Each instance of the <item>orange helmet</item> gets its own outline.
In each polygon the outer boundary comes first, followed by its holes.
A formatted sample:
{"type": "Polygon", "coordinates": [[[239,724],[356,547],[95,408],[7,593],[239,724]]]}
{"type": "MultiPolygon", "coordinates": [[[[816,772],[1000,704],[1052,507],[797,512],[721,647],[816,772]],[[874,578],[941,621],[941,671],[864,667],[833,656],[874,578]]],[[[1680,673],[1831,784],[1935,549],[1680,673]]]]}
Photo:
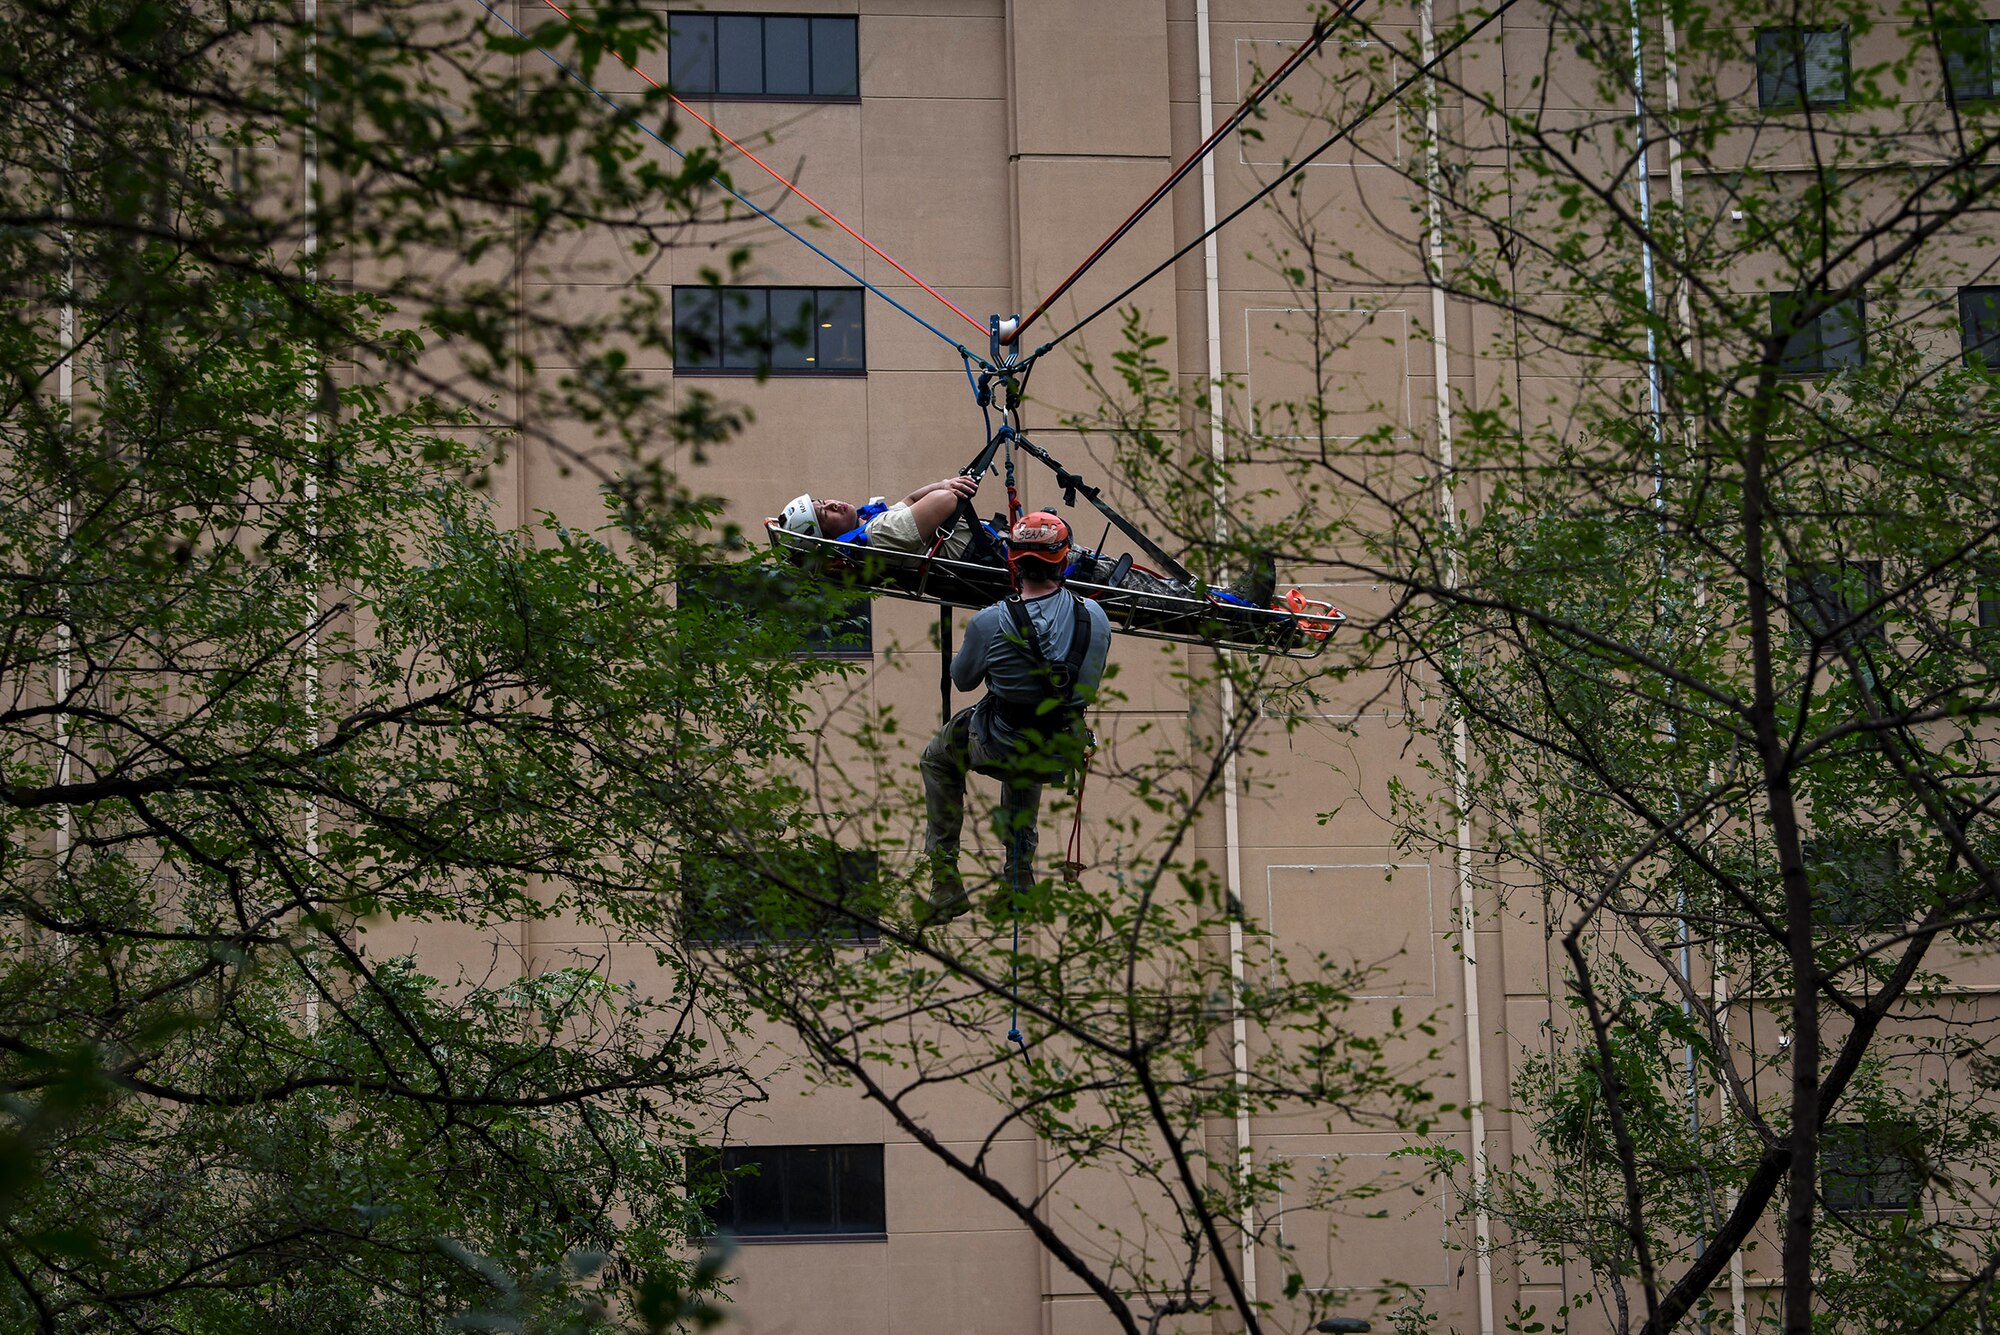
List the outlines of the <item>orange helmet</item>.
{"type": "Polygon", "coordinates": [[[1067,567],[1071,552],[1071,531],[1065,520],[1050,511],[1035,511],[1023,515],[1013,526],[1008,535],[1008,559],[1019,574],[1019,561],[1033,561],[1047,566],[1043,578],[1056,578],[1067,567]]]}

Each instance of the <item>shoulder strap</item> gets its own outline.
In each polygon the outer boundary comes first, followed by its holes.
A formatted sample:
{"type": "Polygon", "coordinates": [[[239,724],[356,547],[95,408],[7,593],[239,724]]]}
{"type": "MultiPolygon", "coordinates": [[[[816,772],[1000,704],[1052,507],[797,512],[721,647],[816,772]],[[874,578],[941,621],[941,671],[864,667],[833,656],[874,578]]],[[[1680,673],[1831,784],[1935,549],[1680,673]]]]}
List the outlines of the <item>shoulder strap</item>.
{"type": "Polygon", "coordinates": [[[1082,668],[1091,648],[1093,628],[1084,599],[1072,593],[1074,616],[1074,624],[1071,644],[1065,666],[1068,681],[1072,686],[1081,679],[1082,668]]]}
{"type": "Polygon", "coordinates": [[[1047,663],[1047,657],[1032,620],[1026,610],[1024,601],[1016,594],[1006,599],[1004,603],[1016,634],[1027,650],[1040,662],[1047,663]]]}
{"type": "Polygon", "coordinates": [[[1074,621],[1071,643],[1064,661],[1059,665],[1051,663],[1024,602],[1018,595],[1009,597],[1004,603],[1015,631],[1015,635],[1046,673],[1050,685],[1064,697],[1068,697],[1081,677],[1082,669],[1091,649],[1092,626],[1084,599],[1072,593],[1074,621]]]}

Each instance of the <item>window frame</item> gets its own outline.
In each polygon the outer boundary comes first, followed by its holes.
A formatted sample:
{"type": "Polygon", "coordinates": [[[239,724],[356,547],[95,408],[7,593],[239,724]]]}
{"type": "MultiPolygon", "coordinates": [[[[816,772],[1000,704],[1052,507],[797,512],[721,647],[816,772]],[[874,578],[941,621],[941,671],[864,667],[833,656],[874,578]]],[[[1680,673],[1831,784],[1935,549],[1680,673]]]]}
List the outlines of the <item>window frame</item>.
{"type": "Polygon", "coordinates": [[[1886,621],[1879,615],[1837,632],[1828,611],[1838,612],[1839,622],[1857,621],[1858,608],[1840,595],[1850,579],[1859,578],[1864,607],[1880,601],[1883,587],[1883,561],[1870,558],[1843,558],[1831,564],[1790,569],[1785,574],[1787,611],[1799,636],[1837,649],[1887,641],[1886,621]]]}
{"type": "Polygon", "coordinates": [[[2000,373],[2000,285],[1978,284],[1962,286],[1958,289],[1957,299],[1961,339],[1961,361],[1967,368],[2000,373]],[[1985,324],[1985,337],[1974,339],[1974,328],[1979,322],[1973,313],[1981,305],[1989,317],[1985,324]]]}
{"type": "Polygon", "coordinates": [[[1939,25],[1934,31],[1943,74],[1942,86],[1952,104],[1991,101],[2000,96],[2000,52],[2000,20],[1982,20],[1970,23],[1939,25]],[[1980,46],[1982,84],[1975,90],[1959,87],[1959,76],[1955,74],[1954,51],[1950,48],[1953,41],[1978,32],[1978,41],[1965,41],[1965,47],[1980,46]]]}
{"type": "MultiPolygon", "coordinates": [[[[1785,334],[1785,342],[1779,354],[1778,374],[1796,378],[1813,378],[1867,367],[1867,313],[1865,297],[1859,293],[1829,306],[1808,325],[1785,334]],[[1839,318],[1848,321],[1847,337],[1834,337],[1826,322],[1839,318]],[[1856,351],[1852,360],[1829,361],[1830,350],[1852,346],[1856,351]]],[[[1801,302],[1797,291],[1784,290],[1769,292],[1770,329],[1775,336],[1792,324],[1792,310],[1801,302]]]]}
{"type": "Polygon", "coordinates": [[[708,1237],[725,1237],[739,1243],[886,1242],[888,1237],[886,1209],[886,1164],[883,1144],[868,1142],[721,1146],[690,1154],[690,1179],[719,1178],[720,1186],[710,1210],[708,1237]],[[794,1227],[791,1222],[797,1186],[810,1189],[809,1170],[815,1155],[825,1154],[828,1209],[824,1218],[806,1220],[817,1227],[794,1227]],[[732,1193],[731,1185],[751,1181],[763,1189],[756,1196],[776,1196],[781,1219],[776,1225],[762,1221],[746,1225],[742,1221],[744,1200],[750,1193],[732,1193]],[[853,1210],[847,1209],[849,1194],[858,1190],[864,1197],[853,1210]],[[743,1171],[754,1165],[756,1173],[743,1171]]]}
{"type": "Polygon", "coordinates": [[[859,378],[868,374],[865,293],[859,286],[677,284],[670,289],[670,312],[673,335],[672,369],[674,375],[768,378],[859,378]],[[810,294],[811,304],[801,323],[812,340],[811,347],[783,346],[773,313],[778,298],[796,301],[801,294],[810,294]],[[725,326],[724,305],[739,300],[746,308],[737,324],[725,326]],[[735,338],[737,332],[754,326],[761,330],[754,348],[735,338]],[[851,336],[855,347],[830,355],[827,340],[839,341],[851,336]],[[693,342],[702,339],[713,349],[712,360],[692,353],[708,351],[693,342]],[[802,362],[788,363],[783,358],[802,357],[802,362]],[[851,315],[842,326],[833,323],[851,315]]]}
{"type": "Polygon", "coordinates": [[[681,875],[683,919],[690,943],[713,947],[774,948],[805,945],[877,946],[882,939],[879,927],[858,916],[872,909],[878,915],[887,907],[880,856],[873,850],[843,848],[830,840],[814,841],[805,854],[810,859],[833,858],[836,871],[833,888],[841,903],[852,906],[851,913],[828,912],[823,920],[799,924],[797,930],[776,930],[758,917],[754,905],[744,896],[729,902],[731,891],[724,888],[711,903],[696,902],[700,889],[684,862],[681,875]]]}
{"type": "Polygon", "coordinates": [[[1821,1133],[1818,1181],[1819,1200],[1831,1214],[1906,1214],[1922,1205],[1924,1178],[1921,1158],[1910,1149],[1920,1141],[1915,1127],[1907,1123],[1874,1123],[1846,1121],[1827,1124],[1821,1133]],[[1899,1196],[1878,1200],[1877,1184],[1885,1180],[1904,1189],[1899,1196]],[[1837,1194],[1832,1186],[1836,1180],[1848,1184],[1837,1194]]]}
{"type": "Polygon", "coordinates": [[[1845,106],[1851,99],[1851,42],[1846,25],[1821,26],[1807,25],[1769,25],[1755,29],[1753,48],[1759,110],[1769,111],[1801,111],[1845,106]],[[1834,98],[1810,96],[1807,38],[1818,36],[1838,39],[1840,94],[1834,98]],[[1796,77],[1796,86],[1785,96],[1785,77],[1796,77]],[[1778,43],[1789,44],[1781,50],[1778,43]]]}
{"type": "Polygon", "coordinates": [[[677,97],[716,101],[834,104],[857,104],[861,101],[858,15],[773,11],[738,12],[672,9],[668,11],[667,69],[669,86],[677,97]],[[771,21],[805,23],[806,91],[748,91],[738,87],[724,89],[722,22],[738,25],[757,24],[756,51],[761,66],[759,86],[767,89],[771,82],[771,21]],[[822,74],[818,64],[822,57],[839,56],[847,78],[822,74]],[[837,52],[823,45],[822,35],[844,28],[847,35],[843,50],[837,52]],[[677,45],[685,52],[689,44],[707,47],[704,55],[675,56],[677,45]],[[697,28],[706,28],[706,38],[694,34],[697,28]],[[705,59],[706,71],[693,67],[705,59]],[[833,87],[852,91],[817,91],[833,87]]]}

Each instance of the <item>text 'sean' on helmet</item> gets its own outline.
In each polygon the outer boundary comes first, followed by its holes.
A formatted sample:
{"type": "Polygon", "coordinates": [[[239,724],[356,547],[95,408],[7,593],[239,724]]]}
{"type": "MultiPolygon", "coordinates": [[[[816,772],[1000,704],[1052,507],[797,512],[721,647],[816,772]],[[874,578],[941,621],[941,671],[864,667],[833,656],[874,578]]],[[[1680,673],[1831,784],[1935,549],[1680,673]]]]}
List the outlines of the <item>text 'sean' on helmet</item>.
{"type": "Polygon", "coordinates": [[[1067,565],[1071,550],[1071,532],[1069,526],[1060,516],[1048,511],[1035,511],[1022,516],[1009,531],[1008,544],[1010,560],[1035,560],[1059,571],[1067,565]]]}
{"type": "Polygon", "coordinates": [[[817,517],[815,501],[811,494],[805,493],[795,498],[785,506],[780,518],[780,525],[786,530],[814,537],[823,537],[817,517]]]}

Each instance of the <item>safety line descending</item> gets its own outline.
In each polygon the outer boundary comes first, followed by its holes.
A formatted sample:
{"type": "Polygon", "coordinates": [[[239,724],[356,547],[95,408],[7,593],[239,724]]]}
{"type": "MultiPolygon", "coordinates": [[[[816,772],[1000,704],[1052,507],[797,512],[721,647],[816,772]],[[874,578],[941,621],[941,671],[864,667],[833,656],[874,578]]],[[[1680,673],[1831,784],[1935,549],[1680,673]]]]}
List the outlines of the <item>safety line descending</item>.
{"type": "MultiPolygon", "coordinates": [[[[913,311],[909,307],[886,292],[769,211],[733,188],[723,185],[721,189],[755,213],[804,245],[867,290],[933,334],[955,350],[963,351],[963,345],[913,311]]],[[[797,191],[822,214],[890,264],[916,284],[964,317],[965,313],[935,290],[911,274],[892,258],[882,252],[850,229],[836,217],[797,191]]],[[[595,95],[609,107],[621,115],[631,115],[630,111],[601,89],[592,84],[548,50],[536,44],[535,50],[570,78],[595,95]]],[[[677,157],[685,160],[689,154],[634,115],[633,122],[638,129],[677,157]]],[[[491,0],[477,0],[484,10],[517,37],[525,41],[531,40],[524,31],[496,9],[491,0]]],[[[627,67],[649,82],[653,81],[628,63],[627,67]]],[[[557,8],[556,12],[575,25],[574,20],[557,8]]],[[[974,324],[985,331],[986,326],[973,319],[974,324]]],[[[768,172],[769,168],[760,161],[758,165],[768,172]]],[[[756,159],[738,146],[746,155],[756,159]]]]}
{"type": "Polygon", "coordinates": [[[1512,7],[1516,0],[1500,0],[1499,4],[1449,46],[1437,52],[1431,60],[1418,63],[1409,74],[1279,176],[1108,301],[1060,333],[1053,336],[1033,354],[1036,358],[1112,309],[1250,209],[1311,164],[1313,160],[1358,129],[1377,112],[1403,94],[1420,79],[1432,73],[1447,57],[1451,56],[1512,7]]]}
{"type": "Polygon", "coordinates": [[[1347,4],[1316,23],[1309,37],[1251,92],[1229,117],[1204,140],[1139,206],[1136,210],[1068,276],[1050,292],[1003,342],[1013,346],[1022,331],[1034,322],[1189,173],[1224,137],[1242,123],[1280,83],[1315,54],[1332,33],[1339,19],[1351,17],[1361,0],[1348,0],[1347,4]]]}

